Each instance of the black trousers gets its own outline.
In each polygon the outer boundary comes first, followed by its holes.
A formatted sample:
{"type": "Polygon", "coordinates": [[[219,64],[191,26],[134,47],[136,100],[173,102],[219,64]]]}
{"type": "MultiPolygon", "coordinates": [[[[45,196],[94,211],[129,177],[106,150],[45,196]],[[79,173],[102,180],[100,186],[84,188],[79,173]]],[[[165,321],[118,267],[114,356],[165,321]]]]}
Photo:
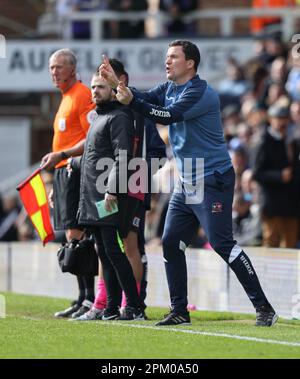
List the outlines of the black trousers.
{"type": "Polygon", "coordinates": [[[140,303],[136,283],[131,265],[123,251],[117,229],[115,226],[100,226],[98,227],[94,227],[92,231],[97,247],[97,251],[102,265],[103,275],[107,293],[107,310],[116,311],[121,304],[122,290],[125,292],[127,305],[129,307],[137,308],[140,307],[140,303]]]}
{"type": "Polygon", "coordinates": [[[142,210],[141,208],[139,215],[140,219],[140,222],[138,230],[138,245],[141,258],[143,265],[143,274],[141,282],[140,293],[140,297],[141,305],[142,309],[146,309],[147,305],[146,307],[145,301],[147,294],[147,287],[148,281],[147,283],[148,275],[148,265],[147,258],[145,250],[145,220],[146,210],[144,206],[142,206],[142,210]]]}

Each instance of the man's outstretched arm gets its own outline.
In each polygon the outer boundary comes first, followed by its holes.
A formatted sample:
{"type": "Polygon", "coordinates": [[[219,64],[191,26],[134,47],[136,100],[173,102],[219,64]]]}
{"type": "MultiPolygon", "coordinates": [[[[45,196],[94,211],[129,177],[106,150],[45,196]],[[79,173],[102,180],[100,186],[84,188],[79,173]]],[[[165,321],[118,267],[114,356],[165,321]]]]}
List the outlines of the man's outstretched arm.
{"type": "Polygon", "coordinates": [[[120,82],[117,88],[117,98],[119,102],[125,105],[129,105],[131,108],[153,121],[160,124],[167,125],[200,116],[208,110],[207,106],[208,106],[207,102],[202,100],[203,94],[207,87],[206,83],[204,80],[201,88],[187,90],[183,96],[177,101],[166,107],[150,103],[146,101],[140,96],[141,92],[135,90],[133,91],[120,82]]]}

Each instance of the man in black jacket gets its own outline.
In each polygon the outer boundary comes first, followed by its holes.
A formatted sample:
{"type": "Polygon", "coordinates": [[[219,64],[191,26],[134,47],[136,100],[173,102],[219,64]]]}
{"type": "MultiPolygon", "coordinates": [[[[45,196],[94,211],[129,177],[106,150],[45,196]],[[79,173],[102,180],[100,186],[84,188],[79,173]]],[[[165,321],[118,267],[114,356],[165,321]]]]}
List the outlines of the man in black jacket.
{"type": "Polygon", "coordinates": [[[260,184],[262,191],[262,210],[263,242],[264,246],[275,247],[295,248],[298,240],[298,184],[299,180],[296,168],[296,157],[288,147],[286,138],[289,121],[289,108],[276,105],[273,105],[268,111],[270,122],[270,126],[267,130],[257,151],[254,167],[254,173],[253,178],[260,184]]]}
{"type": "Polygon", "coordinates": [[[102,266],[104,279],[107,292],[107,306],[104,312],[103,320],[123,320],[144,319],[140,307],[140,302],[132,268],[124,252],[121,237],[125,237],[124,226],[122,222],[127,211],[127,184],[126,177],[121,181],[118,177],[127,174],[127,162],[133,157],[134,118],[131,110],[115,101],[115,94],[107,84],[99,75],[95,74],[92,80],[92,92],[93,100],[97,106],[96,110],[98,115],[87,136],[81,164],[81,175],[79,217],[79,223],[83,225],[92,226],[93,234],[95,238],[102,266]],[[125,293],[127,305],[124,313],[120,317],[119,310],[122,289],[125,293]],[[103,217],[100,210],[102,200],[104,200],[103,212],[109,214],[103,217]],[[111,212],[118,208],[117,213],[111,212]]]}

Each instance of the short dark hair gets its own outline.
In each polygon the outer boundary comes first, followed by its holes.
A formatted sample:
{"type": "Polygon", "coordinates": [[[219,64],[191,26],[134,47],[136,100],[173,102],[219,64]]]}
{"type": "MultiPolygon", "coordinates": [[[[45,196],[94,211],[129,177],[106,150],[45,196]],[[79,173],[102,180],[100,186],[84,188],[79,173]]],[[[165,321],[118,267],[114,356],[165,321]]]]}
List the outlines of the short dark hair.
{"type": "Polygon", "coordinates": [[[109,61],[110,64],[115,73],[118,78],[122,75],[125,75],[127,83],[125,84],[128,84],[129,77],[127,72],[126,71],[124,67],[124,64],[119,60],[115,58],[110,58],[109,61]]]}
{"type": "Polygon", "coordinates": [[[200,52],[197,46],[191,42],[187,40],[173,40],[169,45],[169,47],[180,46],[182,46],[182,49],[185,55],[185,60],[190,60],[190,59],[194,61],[194,67],[197,72],[198,66],[200,64],[201,58],[200,52]]]}

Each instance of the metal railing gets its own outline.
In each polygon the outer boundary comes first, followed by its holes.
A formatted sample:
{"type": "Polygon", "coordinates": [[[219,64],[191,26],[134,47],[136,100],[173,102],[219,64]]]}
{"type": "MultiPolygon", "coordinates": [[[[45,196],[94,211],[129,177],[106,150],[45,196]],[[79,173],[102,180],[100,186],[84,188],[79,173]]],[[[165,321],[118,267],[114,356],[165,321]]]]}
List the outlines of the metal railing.
{"type": "MultiPolygon", "coordinates": [[[[199,21],[206,19],[219,19],[221,36],[233,36],[234,32],[234,20],[244,18],[250,18],[255,16],[279,17],[282,19],[281,28],[284,39],[289,40],[294,31],[295,20],[300,17],[300,7],[295,7],[291,8],[286,7],[282,8],[248,9],[242,8],[210,9],[191,12],[182,18],[184,22],[199,21]]],[[[163,36],[164,23],[172,18],[169,15],[161,11],[137,12],[127,12],[123,13],[112,11],[95,11],[91,12],[75,12],[61,20],[64,38],[71,38],[71,26],[73,21],[90,21],[91,25],[91,39],[100,41],[103,37],[103,32],[104,22],[108,20],[122,21],[123,20],[152,20],[154,27],[155,33],[154,37],[158,37],[163,36]]],[[[57,27],[57,17],[56,19],[56,29],[57,27]]],[[[40,28],[43,28],[41,23],[40,28]]]]}
{"type": "Polygon", "coordinates": [[[38,168],[40,164],[40,162],[38,162],[31,166],[26,168],[14,175],[6,179],[1,181],[0,186],[0,194],[10,195],[16,193],[16,186],[38,168]]]}

